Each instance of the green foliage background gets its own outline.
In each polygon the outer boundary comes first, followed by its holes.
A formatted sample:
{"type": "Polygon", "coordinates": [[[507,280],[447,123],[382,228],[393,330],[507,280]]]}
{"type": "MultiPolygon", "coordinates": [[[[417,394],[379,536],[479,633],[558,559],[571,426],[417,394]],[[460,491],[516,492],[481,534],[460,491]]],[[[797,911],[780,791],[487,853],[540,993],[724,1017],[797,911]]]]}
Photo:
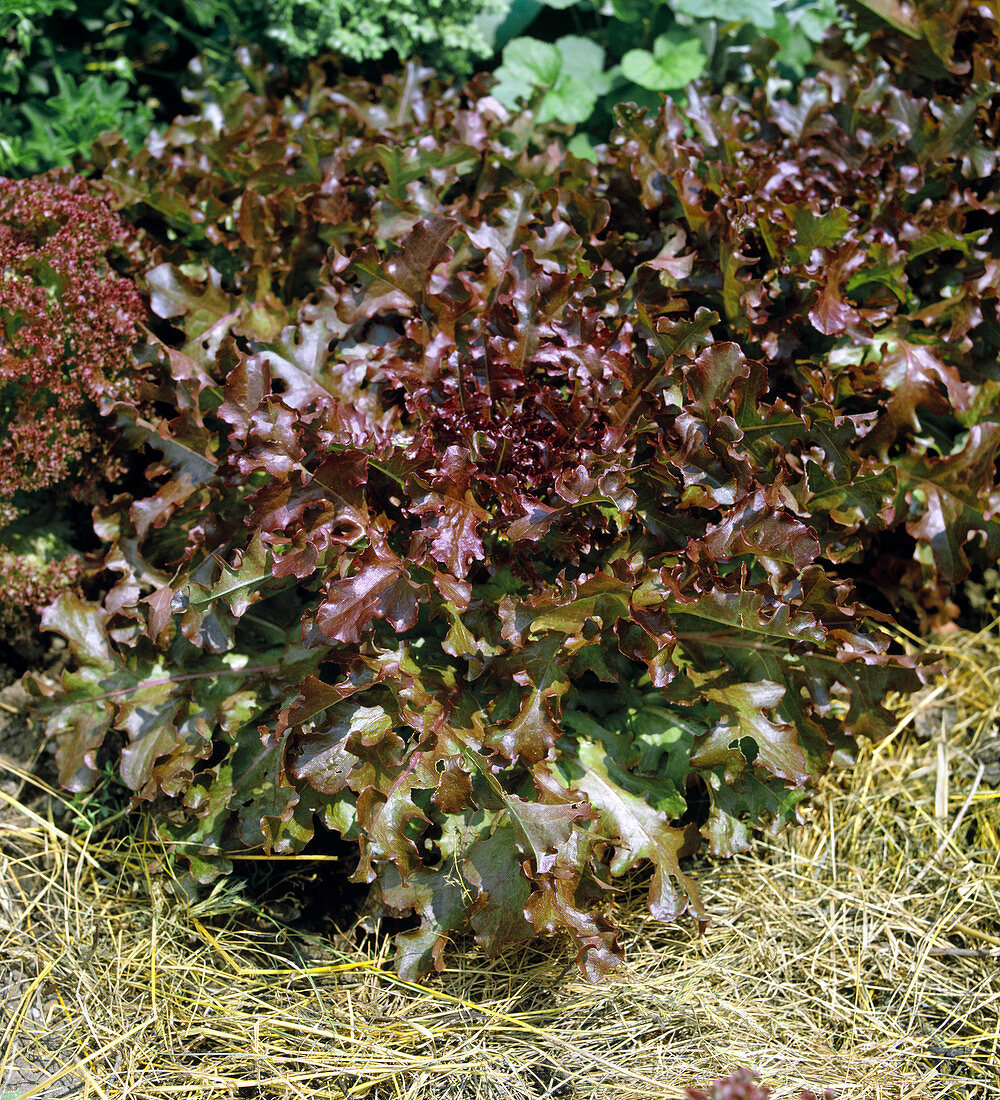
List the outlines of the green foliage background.
{"type": "MultiPolygon", "coordinates": [[[[776,70],[798,79],[812,61],[816,45],[837,15],[836,0],[669,0],[392,0],[248,0],[240,5],[227,0],[0,0],[0,45],[6,56],[0,79],[0,175],[23,176],[86,157],[99,134],[117,129],[133,146],[141,143],[155,122],[167,122],[183,109],[182,87],[192,82],[191,61],[214,83],[239,78],[255,84],[285,68],[296,78],[307,62],[324,56],[374,77],[373,67],[392,66],[416,57],[434,69],[461,76],[499,63],[497,95],[509,108],[541,95],[541,119],[574,125],[602,140],[611,126],[613,105],[628,100],[655,108],[662,92],[678,93],[689,81],[703,76],[719,86],[748,77],[747,50],[765,34],[777,52],[776,70]]],[[[586,153],[591,143],[581,136],[575,151],[586,153]]]]}
{"type": "Polygon", "coordinates": [[[489,54],[488,42],[474,24],[478,16],[501,13],[505,0],[345,0],[332,4],[317,0],[262,0],[266,4],[267,38],[281,44],[291,58],[302,59],[328,52],[340,54],[354,61],[375,61],[394,50],[401,60],[417,54],[427,63],[439,68],[468,71],[473,60],[489,54]]]}
{"type": "Polygon", "coordinates": [[[295,70],[320,54],[334,54],[349,65],[420,56],[425,63],[442,70],[466,73],[491,50],[486,37],[476,25],[477,18],[502,12],[504,0],[344,0],[333,5],[317,0],[248,0],[238,5],[227,0],[21,0],[0,0],[0,45],[6,56],[0,79],[0,175],[23,176],[85,156],[100,133],[117,129],[131,144],[140,145],[155,121],[168,121],[183,108],[182,87],[192,79],[187,67],[194,58],[215,81],[247,76],[244,60],[264,71],[272,59],[295,70]],[[237,56],[241,46],[251,49],[249,55],[237,56]]]}
{"type": "MultiPolygon", "coordinates": [[[[167,0],[163,4],[125,0],[2,0],[0,7],[0,41],[6,60],[0,80],[0,173],[21,176],[71,162],[75,156],[86,154],[100,133],[117,129],[130,143],[142,143],[164,97],[176,97],[177,78],[195,53],[224,58],[225,20],[237,18],[230,5],[213,0],[167,0]]],[[[175,110],[181,100],[165,105],[175,110]]]]}
{"type": "Polygon", "coordinates": [[[664,92],[678,98],[691,80],[706,79],[718,89],[734,83],[744,87],[752,82],[751,49],[763,39],[767,39],[775,79],[800,80],[814,60],[818,44],[839,15],[837,0],[608,0],[514,0],[509,24],[498,29],[496,43],[503,51],[495,93],[509,108],[539,95],[539,119],[581,126],[574,151],[588,156],[587,133],[603,140],[612,124],[614,105],[628,101],[656,110],[664,92]],[[522,20],[512,18],[527,7],[538,15],[523,35],[522,20]],[[516,37],[504,33],[517,26],[516,37]]]}

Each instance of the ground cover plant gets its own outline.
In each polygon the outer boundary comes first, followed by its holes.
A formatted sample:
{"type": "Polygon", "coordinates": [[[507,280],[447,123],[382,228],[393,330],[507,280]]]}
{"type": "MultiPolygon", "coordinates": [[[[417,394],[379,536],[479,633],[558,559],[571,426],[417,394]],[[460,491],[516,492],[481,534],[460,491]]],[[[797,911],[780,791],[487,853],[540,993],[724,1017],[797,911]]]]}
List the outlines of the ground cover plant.
{"type": "Polygon", "coordinates": [[[595,978],[619,958],[605,901],[630,868],[649,868],[649,910],[660,920],[707,912],[679,860],[704,841],[719,856],[742,849],[753,826],[789,823],[810,781],[862,736],[886,733],[885,691],[917,683],[884,628],[901,606],[931,616],[976,555],[997,557],[997,454],[996,19],[987,9],[958,7],[932,40],[886,32],[852,71],[804,82],[792,100],[690,97],[686,112],[622,110],[617,138],[592,163],[573,157],[529,115],[511,116],[480,79],[464,90],[442,88],[414,69],[377,87],[356,80],[277,101],[239,91],[152,140],[137,157],[108,145],[99,184],[146,237],[143,282],[153,318],[138,391],[104,402],[128,442],[155,452],[146,491],[123,493],[96,517],[114,582],[101,607],[64,594],[45,614],[75,655],[50,721],[64,784],[81,791],[120,753],[120,777],[198,881],[211,881],[238,850],[299,851],[329,835],[359,845],[355,882],[376,884],[387,910],[421,918],[396,940],[402,973],[441,963],[448,938],[468,928],[491,954],[545,931],[572,935],[583,973],[595,978]]]}
{"type": "Polygon", "coordinates": [[[753,2],[678,0],[613,0],[612,4],[589,0],[524,0],[513,5],[507,22],[498,29],[496,43],[502,50],[495,93],[508,107],[537,97],[537,117],[579,127],[572,148],[589,154],[591,140],[605,140],[613,120],[613,106],[630,101],[657,109],[661,92],[683,97],[683,89],[694,80],[709,80],[714,87],[743,86],[752,81],[751,52],[767,39],[772,53],[772,78],[801,78],[814,61],[818,45],[840,14],[835,0],[757,0],[753,2]]]}

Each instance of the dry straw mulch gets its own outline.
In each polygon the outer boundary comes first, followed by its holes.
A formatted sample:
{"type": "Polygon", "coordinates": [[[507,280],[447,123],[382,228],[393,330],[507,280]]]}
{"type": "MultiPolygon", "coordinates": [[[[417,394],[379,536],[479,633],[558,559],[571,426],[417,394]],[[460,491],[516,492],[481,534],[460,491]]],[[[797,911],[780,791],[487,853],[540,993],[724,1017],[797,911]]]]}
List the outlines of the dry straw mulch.
{"type": "Polygon", "coordinates": [[[241,1098],[461,1100],[484,1098],[672,1098],[742,1064],[757,1069],[779,1099],[831,1087],[839,1098],[1000,1098],[1000,795],[996,745],[1000,697],[1000,636],[994,631],[948,639],[946,674],[919,698],[899,705],[900,726],[889,740],[861,752],[857,767],[828,776],[812,803],[811,822],[731,862],[704,862],[694,869],[714,921],[702,937],[690,926],[659,927],[641,914],[641,883],[624,918],[627,966],[596,988],[578,979],[566,943],[552,942],[490,962],[466,944],[452,952],[450,969],[418,986],[395,978],[386,937],[305,938],[262,914],[247,894],[226,883],[208,900],[184,907],[149,869],[157,853],[140,839],[110,843],[99,833],[68,835],[34,802],[23,776],[0,824],[0,956],[7,968],[0,990],[0,1095],[198,1100],[241,1098]]]}

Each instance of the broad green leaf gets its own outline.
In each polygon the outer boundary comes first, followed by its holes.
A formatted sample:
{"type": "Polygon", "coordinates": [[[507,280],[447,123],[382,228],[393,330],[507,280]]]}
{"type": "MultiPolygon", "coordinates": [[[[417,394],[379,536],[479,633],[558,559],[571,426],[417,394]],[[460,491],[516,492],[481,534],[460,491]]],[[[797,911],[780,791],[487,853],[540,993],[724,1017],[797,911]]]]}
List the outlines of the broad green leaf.
{"type": "Polygon", "coordinates": [[[497,71],[499,82],[493,93],[507,106],[514,107],[519,98],[529,98],[539,90],[545,92],[538,109],[538,121],[542,123],[554,120],[567,123],[583,123],[590,117],[598,97],[611,88],[611,75],[603,71],[604,49],[590,39],[572,35],[559,38],[554,45],[527,37],[513,40],[503,51],[503,63],[497,71]]]}
{"type": "Polygon", "coordinates": [[[512,99],[521,96],[529,97],[537,88],[546,89],[554,86],[562,71],[562,57],[556,46],[528,36],[513,40],[504,47],[502,54],[502,63],[496,73],[499,83],[493,91],[503,102],[513,106],[512,99]]]}
{"type": "Polygon", "coordinates": [[[651,10],[655,3],[662,3],[666,0],[610,0],[615,19],[623,23],[630,24],[649,17],[651,10]]]}
{"type": "Polygon", "coordinates": [[[748,738],[757,745],[755,761],[777,778],[784,779],[796,786],[803,786],[810,776],[809,764],[797,743],[794,727],[786,722],[776,721],[766,713],[779,706],[787,691],[783,684],[766,681],[749,683],[727,683],[725,687],[706,690],[705,697],[717,703],[730,717],[706,735],[692,760],[711,766],[725,761],[714,759],[718,752],[729,753],[725,746],[732,742],[748,738]]]}
{"type": "Polygon", "coordinates": [[[622,57],[621,68],[624,76],[641,87],[654,91],[665,91],[681,88],[701,76],[707,63],[700,40],[694,37],[684,37],[681,31],[674,31],[659,36],[654,42],[652,51],[641,49],[630,50],[622,57]]]}
{"type": "MultiPolygon", "coordinates": [[[[816,52],[816,44],[823,36],[828,24],[820,30],[821,20],[804,20],[800,23],[793,22],[785,12],[777,11],[775,17],[775,23],[767,32],[767,37],[777,43],[779,48],[775,61],[788,68],[800,78],[814,59],[816,52]],[[817,33],[819,37],[815,38],[810,36],[817,33]]],[[[836,20],[837,12],[831,22],[836,20]]]]}
{"type": "Polygon", "coordinates": [[[612,85],[613,73],[603,71],[604,50],[591,40],[578,36],[566,36],[555,41],[562,63],[559,79],[546,95],[539,109],[538,122],[557,121],[572,124],[583,124],[590,118],[599,97],[609,91],[612,85]]]}
{"type": "Polygon", "coordinates": [[[583,81],[599,79],[604,67],[605,51],[598,43],[589,38],[576,35],[567,35],[557,39],[555,45],[561,56],[560,75],[583,81]]]}
{"type": "Polygon", "coordinates": [[[670,0],[670,6],[676,12],[697,20],[714,19],[724,23],[748,22],[762,30],[767,30],[775,24],[775,9],[772,0],[670,0]]]}
{"type": "Polygon", "coordinates": [[[533,931],[524,914],[530,891],[530,886],[522,871],[513,828],[500,827],[489,836],[476,841],[469,849],[462,866],[463,876],[478,894],[469,911],[469,918],[478,941],[491,956],[496,956],[504,947],[529,939],[533,931]]]}
{"type": "Polygon", "coordinates": [[[219,600],[223,601],[236,618],[240,618],[261,594],[264,583],[271,579],[271,554],[263,545],[258,531],[245,550],[236,552],[233,566],[220,560],[221,572],[219,579],[210,586],[191,584],[188,599],[189,604],[194,607],[202,607],[219,600]]]}
{"type": "Polygon", "coordinates": [[[572,137],[567,146],[568,150],[574,155],[582,159],[597,163],[597,153],[590,136],[583,132],[579,132],[572,137]]]}
{"type": "Polygon", "coordinates": [[[816,214],[805,204],[796,204],[789,208],[795,231],[795,243],[787,255],[791,263],[803,263],[808,261],[814,250],[820,248],[830,248],[841,243],[852,220],[849,211],[841,206],[823,214],[816,214]]]}
{"type": "Polygon", "coordinates": [[[806,6],[794,12],[795,24],[812,43],[819,43],[829,28],[834,25],[840,16],[840,10],[835,0],[814,0],[806,6]]]}
{"type": "Polygon", "coordinates": [[[653,808],[643,797],[630,793],[618,783],[603,746],[582,740],[577,751],[583,774],[572,778],[573,787],[585,794],[598,815],[593,828],[596,833],[611,840],[616,847],[611,866],[612,873],[618,875],[648,859],[653,865],[653,876],[649,892],[649,908],[655,919],[670,921],[688,909],[700,916],[704,916],[704,908],[694,883],[680,868],[679,859],[684,842],[683,830],[670,826],[667,814],[653,808]]]}

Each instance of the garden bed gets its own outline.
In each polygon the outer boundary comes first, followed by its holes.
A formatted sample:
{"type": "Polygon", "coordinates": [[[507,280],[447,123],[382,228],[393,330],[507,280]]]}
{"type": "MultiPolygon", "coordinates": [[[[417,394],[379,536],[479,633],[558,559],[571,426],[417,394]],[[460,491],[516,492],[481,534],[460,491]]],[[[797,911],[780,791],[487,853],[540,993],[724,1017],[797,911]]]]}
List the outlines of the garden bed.
{"type": "Polygon", "coordinates": [[[998,625],[969,633],[1000,613],[1000,28],[995,4],[816,0],[469,0],[257,0],[241,17],[201,0],[112,0],[102,22],[74,0],[34,0],[0,19],[10,58],[0,95],[0,497],[0,1100],[63,1097],[661,1098],[694,1100],[1000,1098],[998,625]]]}

